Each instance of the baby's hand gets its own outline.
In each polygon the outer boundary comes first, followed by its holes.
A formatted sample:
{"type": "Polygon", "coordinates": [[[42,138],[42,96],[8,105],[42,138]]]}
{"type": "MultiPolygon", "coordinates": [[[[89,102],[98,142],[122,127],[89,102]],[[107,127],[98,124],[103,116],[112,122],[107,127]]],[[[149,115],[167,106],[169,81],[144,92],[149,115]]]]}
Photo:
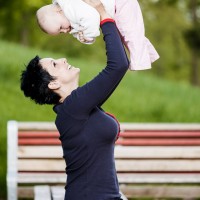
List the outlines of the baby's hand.
{"type": "Polygon", "coordinates": [[[80,31],[79,30],[78,35],[80,42],[84,43],[85,41],[83,34],[83,33],[84,32],[80,31]]]}
{"type": "Polygon", "coordinates": [[[78,33],[79,39],[81,43],[91,43],[95,40],[91,38],[92,39],[86,38],[85,39],[82,31],[79,31],[78,33]]]}

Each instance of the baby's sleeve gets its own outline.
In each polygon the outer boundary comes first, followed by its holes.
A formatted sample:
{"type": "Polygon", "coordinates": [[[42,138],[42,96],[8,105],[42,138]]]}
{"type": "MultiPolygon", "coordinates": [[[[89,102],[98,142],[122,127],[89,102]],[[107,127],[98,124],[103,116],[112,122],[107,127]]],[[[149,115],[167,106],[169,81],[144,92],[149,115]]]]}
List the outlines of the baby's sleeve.
{"type": "MultiPolygon", "coordinates": [[[[93,44],[95,41],[95,37],[85,37],[86,34],[84,32],[86,31],[82,28],[84,27],[77,27],[79,28],[75,28],[70,31],[70,34],[72,34],[74,38],[75,38],[82,43],[87,44],[93,44]],[[82,42],[79,36],[79,31],[81,31],[83,33],[84,37],[84,38],[86,41],[87,42],[82,42]]],[[[79,26],[78,24],[77,26],[79,26]]]]}
{"type": "MultiPolygon", "coordinates": [[[[88,40],[88,44],[94,43],[96,36],[97,38],[100,34],[100,16],[98,12],[92,7],[85,3],[86,2],[81,1],[76,7],[76,11],[74,8],[74,13],[76,13],[76,15],[73,15],[71,22],[72,29],[70,33],[71,34],[77,39],[80,41],[79,35],[78,32],[83,32],[84,39],[88,40]]],[[[75,3],[74,1],[72,6],[73,8],[75,7],[75,3]]]]}
{"type": "Polygon", "coordinates": [[[100,29],[99,31],[100,25],[100,17],[98,13],[96,12],[94,12],[93,15],[88,15],[85,17],[80,19],[80,24],[83,29],[83,34],[85,38],[94,38],[99,36],[100,34],[100,29]]]}

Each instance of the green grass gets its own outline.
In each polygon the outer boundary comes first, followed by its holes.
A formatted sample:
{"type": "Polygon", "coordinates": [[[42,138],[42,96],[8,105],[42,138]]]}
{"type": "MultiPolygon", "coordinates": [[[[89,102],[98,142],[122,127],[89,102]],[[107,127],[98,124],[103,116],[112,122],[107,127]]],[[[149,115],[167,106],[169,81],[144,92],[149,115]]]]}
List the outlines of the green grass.
{"type": "MultiPolygon", "coordinates": [[[[142,72],[128,72],[121,84],[112,96],[104,106],[105,110],[116,115],[121,122],[200,122],[200,89],[192,87],[186,84],[171,82],[153,76],[147,71],[142,72]]],[[[5,199],[6,193],[6,154],[7,150],[6,139],[6,124],[8,120],[29,121],[54,121],[55,115],[52,110],[51,106],[41,106],[37,105],[25,98],[19,88],[19,79],[21,71],[26,63],[34,56],[38,54],[42,57],[51,57],[58,58],[64,56],[49,52],[43,52],[39,50],[26,48],[18,45],[0,41],[0,89],[1,93],[0,100],[0,199],[5,199]]],[[[81,68],[81,78],[80,83],[82,84],[91,79],[104,65],[104,60],[98,63],[94,60],[90,60],[89,54],[87,58],[82,60],[73,58],[68,58],[70,63],[81,68]]]]}

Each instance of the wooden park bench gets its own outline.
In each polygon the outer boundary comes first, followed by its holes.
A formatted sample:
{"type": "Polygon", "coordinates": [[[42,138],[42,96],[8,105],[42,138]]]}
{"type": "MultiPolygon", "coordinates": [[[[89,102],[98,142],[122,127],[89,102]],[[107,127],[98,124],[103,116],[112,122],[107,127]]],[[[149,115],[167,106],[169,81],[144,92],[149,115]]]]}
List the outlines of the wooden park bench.
{"type": "MultiPolygon", "coordinates": [[[[117,172],[121,190],[128,198],[132,197],[135,198],[150,197],[157,199],[162,197],[188,199],[192,199],[200,197],[200,124],[143,124],[121,123],[121,133],[119,138],[116,143],[115,156],[117,172]]],[[[62,157],[62,150],[60,145],[59,136],[54,123],[42,122],[23,122],[9,121],[7,129],[8,133],[7,137],[8,145],[7,182],[8,196],[8,200],[14,200],[22,198],[31,198],[37,200],[47,200],[52,199],[61,200],[64,196],[64,185],[66,181],[65,167],[65,163],[62,157]]]]}

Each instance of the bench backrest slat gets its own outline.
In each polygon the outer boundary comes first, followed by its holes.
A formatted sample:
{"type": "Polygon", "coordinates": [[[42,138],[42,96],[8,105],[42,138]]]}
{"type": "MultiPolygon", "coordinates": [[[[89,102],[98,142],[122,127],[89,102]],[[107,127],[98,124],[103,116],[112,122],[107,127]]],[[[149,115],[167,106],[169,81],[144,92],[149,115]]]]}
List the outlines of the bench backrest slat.
{"type": "MultiPolygon", "coordinates": [[[[194,159],[200,159],[200,146],[195,146],[191,147],[185,146],[174,147],[150,146],[143,147],[133,146],[116,146],[115,149],[115,159],[137,159],[141,158],[146,159],[194,159]]],[[[57,159],[62,158],[63,154],[61,146],[20,146],[18,150],[18,158],[22,159],[25,158],[25,159],[30,158],[28,159],[37,158],[46,158],[57,159]]]]}
{"type": "MultiPolygon", "coordinates": [[[[124,130],[120,133],[120,138],[116,141],[116,145],[131,146],[187,146],[195,146],[200,145],[200,130],[195,129],[190,126],[191,130],[188,129],[190,125],[188,125],[186,130],[181,131],[180,127],[177,131],[174,129],[178,127],[166,129],[168,130],[163,130],[164,126],[163,125],[162,130],[160,126],[156,127],[155,125],[155,130],[151,129],[151,130],[124,130]]],[[[23,128],[23,130],[19,130],[18,137],[18,144],[21,145],[60,145],[59,134],[56,130],[30,130],[23,128]]],[[[185,126],[181,127],[184,128],[185,126]]],[[[196,127],[197,129],[197,124],[196,127]]]]}
{"type": "Polygon", "coordinates": [[[184,138],[168,139],[156,138],[152,139],[152,138],[133,139],[129,139],[119,138],[116,142],[117,145],[130,146],[199,146],[200,144],[200,138],[195,138],[197,139],[191,138],[184,138]]]}
{"type": "MultiPolygon", "coordinates": [[[[200,138],[200,131],[198,130],[192,130],[188,131],[182,130],[183,131],[177,130],[179,131],[171,130],[166,131],[160,130],[155,130],[147,131],[149,130],[143,131],[145,130],[141,131],[134,130],[136,131],[124,130],[126,131],[121,131],[120,136],[124,138],[186,138],[190,137],[191,138],[200,138]]],[[[18,137],[21,138],[47,138],[45,137],[52,138],[57,138],[59,137],[59,133],[56,131],[48,131],[44,130],[36,131],[28,130],[30,131],[21,131],[18,133],[18,137]]]]}
{"type": "MultiPolygon", "coordinates": [[[[176,172],[181,171],[185,173],[186,172],[200,172],[200,160],[169,160],[171,159],[165,160],[155,160],[150,159],[144,160],[146,159],[142,160],[117,160],[115,161],[116,165],[116,168],[118,172],[159,172],[176,172]]],[[[52,171],[59,172],[64,172],[65,166],[65,161],[64,163],[62,159],[51,160],[53,159],[19,159],[18,162],[18,170],[24,172],[28,171],[29,172],[54,172],[52,171]]]]}

